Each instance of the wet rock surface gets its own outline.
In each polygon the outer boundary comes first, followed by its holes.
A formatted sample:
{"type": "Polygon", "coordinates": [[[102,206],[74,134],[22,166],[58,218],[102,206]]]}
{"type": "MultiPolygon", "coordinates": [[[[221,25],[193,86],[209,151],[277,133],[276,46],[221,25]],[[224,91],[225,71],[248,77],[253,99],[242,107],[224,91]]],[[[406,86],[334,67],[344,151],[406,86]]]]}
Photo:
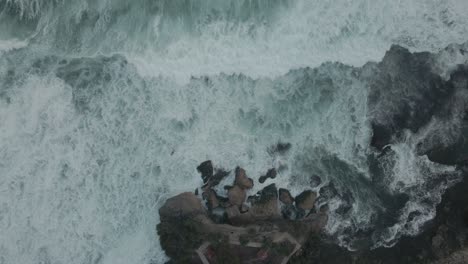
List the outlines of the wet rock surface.
{"type": "Polygon", "coordinates": [[[294,203],[294,199],[289,191],[289,190],[281,188],[279,190],[279,200],[283,203],[287,205],[292,205],[294,203]]]}
{"type": "Polygon", "coordinates": [[[466,222],[466,212],[468,208],[468,173],[465,172],[464,178],[462,181],[451,188],[443,195],[441,203],[437,207],[436,217],[426,225],[423,232],[413,237],[406,236],[400,239],[397,244],[390,248],[382,248],[353,251],[349,251],[345,248],[340,247],[335,244],[332,238],[325,235],[319,236],[313,236],[305,243],[302,254],[294,256],[289,263],[320,263],[331,264],[338,263],[355,264],[359,263],[372,264],[425,264],[429,263],[436,264],[454,264],[468,263],[468,225],[466,222]]]}
{"type": "Polygon", "coordinates": [[[212,178],[213,174],[213,166],[211,161],[209,160],[204,162],[203,162],[197,167],[197,171],[200,172],[202,178],[204,183],[208,182],[208,180],[212,178]]]}
{"type": "Polygon", "coordinates": [[[295,199],[296,205],[299,208],[303,210],[311,210],[313,207],[314,209],[314,204],[317,196],[316,193],[311,191],[312,190],[307,190],[298,195],[295,199]]]}
{"type": "Polygon", "coordinates": [[[234,184],[238,186],[243,189],[249,189],[253,188],[254,184],[253,180],[252,179],[247,177],[245,170],[239,167],[237,167],[235,171],[235,180],[234,184]]]}

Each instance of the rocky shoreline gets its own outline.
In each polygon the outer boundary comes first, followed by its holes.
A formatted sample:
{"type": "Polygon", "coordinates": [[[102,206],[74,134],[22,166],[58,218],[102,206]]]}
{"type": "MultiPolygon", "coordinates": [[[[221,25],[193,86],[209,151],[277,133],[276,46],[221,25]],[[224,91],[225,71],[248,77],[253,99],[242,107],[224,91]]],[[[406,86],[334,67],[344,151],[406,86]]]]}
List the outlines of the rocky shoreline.
{"type": "Polygon", "coordinates": [[[247,197],[247,191],[253,187],[253,180],[246,176],[245,170],[237,167],[233,184],[229,189],[227,197],[218,196],[213,189],[220,181],[220,176],[228,177],[228,172],[204,173],[204,169],[199,169],[205,180],[201,195],[199,191],[193,193],[185,192],[167,200],[160,210],[161,222],[157,227],[163,249],[171,259],[169,263],[347,263],[377,263],[386,264],[409,263],[432,263],[436,264],[455,263],[467,263],[468,257],[467,241],[468,233],[468,168],[464,167],[464,180],[448,190],[437,208],[437,214],[434,220],[429,222],[422,233],[414,237],[404,237],[392,248],[380,248],[373,250],[349,251],[336,245],[332,239],[322,232],[327,220],[327,210],[326,205],[315,212],[315,194],[308,189],[293,199],[287,189],[277,189],[274,184],[268,185],[255,195],[247,197]]]}
{"type": "MultiPolygon", "coordinates": [[[[205,161],[198,166],[204,185],[193,193],[185,193],[169,199],[160,211],[161,221],[158,227],[162,247],[173,263],[375,263],[383,264],[418,263],[464,263],[467,245],[468,209],[468,103],[468,42],[460,45],[451,45],[437,53],[413,53],[399,46],[392,46],[381,61],[350,70],[357,80],[369,86],[368,104],[371,136],[366,155],[371,177],[367,178],[358,173],[347,175],[348,171],[356,169],[332,155],[312,162],[325,162],[324,174],[338,174],[351,182],[335,178],[322,182],[320,176],[310,175],[309,188],[320,186],[318,194],[306,188],[295,198],[288,190],[266,182],[278,176],[275,168],[265,168],[266,173],[257,179],[267,186],[255,194],[250,193],[255,183],[241,167],[231,172],[215,169],[210,161],[205,161]],[[336,239],[321,232],[328,221],[328,214],[337,213],[347,222],[356,200],[353,196],[363,190],[369,191],[360,198],[372,203],[372,197],[383,210],[372,219],[372,226],[359,226],[347,234],[354,243],[356,252],[337,246],[336,239]],[[423,164],[417,168],[421,179],[413,179],[405,171],[410,168],[403,162],[410,157],[423,164]],[[396,226],[402,229],[394,231],[398,236],[381,236],[375,241],[372,236],[377,231],[387,231],[396,226]],[[327,204],[332,197],[342,201],[339,207],[328,211],[327,204]],[[426,209],[426,212],[405,207],[411,197],[415,205],[426,209]],[[226,185],[220,190],[217,186],[232,176],[232,185],[226,185]],[[398,171],[391,170],[397,161],[402,163],[398,171]],[[432,165],[445,166],[446,170],[435,170],[432,165]],[[384,178],[390,175],[398,180],[384,178]],[[406,180],[415,180],[405,185],[406,180]],[[356,186],[352,191],[348,185],[356,186]],[[375,242],[380,242],[374,250],[375,242]]],[[[292,144],[282,143],[268,149],[269,153],[286,153],[292,144]]],[[[311,171],[322,169],[314,166],[311,171]]]]}
{"type": "MultiPolygon", "coordinates": [[[[317,194],[310,190],[305,190],[294,198],[287,189],[277,188],[275,184],[268,185],[254,195],[248,195],[254,184],[254,180],[248,177],[244,169],[237,167],[234,172],[233,185],[223,186],[227,193],[226,197],[218,195],[214,188],[231,173],[221,170],[214,170],[210,160],[200,164],[197,169],[203,179],[204,185],[193,193],[185,192],[169,199],[159,210],[161,222],[157,227],[163,249],[171,259],[170,263],[283,263],[288,263],[291,257],[304,255],[303,246],[309,241],[310,237],[318,237],[328,220],[326,205],[316,210],[315,205],[317,194]]],[[[261,181],[276,177],[276,169],[269,169],[261,181]]]]}
{"type": "Polygon", "coordinates": [[[314,242],[307,245],[305,252],[310,252],[307,256],[303,257],[291,258],[290,263],[338,263],[369,264],[373,263],[378,264],[421,264],[426,263],[441,264],[468,263],[468,191],[468,166],[458,168],[464,171],[464,176],[462,181],[451,188],[443,195],[441,203],[438,205],[436,217],[431,221],[426,224],[423,232],[413,237],[403,237],[397,244],[392,247],[388,248],[383,247],[372,250],[367,249],[353,252],[334,244],[332,239],[324,235],[320,238],[316,238],[314,242]]]}

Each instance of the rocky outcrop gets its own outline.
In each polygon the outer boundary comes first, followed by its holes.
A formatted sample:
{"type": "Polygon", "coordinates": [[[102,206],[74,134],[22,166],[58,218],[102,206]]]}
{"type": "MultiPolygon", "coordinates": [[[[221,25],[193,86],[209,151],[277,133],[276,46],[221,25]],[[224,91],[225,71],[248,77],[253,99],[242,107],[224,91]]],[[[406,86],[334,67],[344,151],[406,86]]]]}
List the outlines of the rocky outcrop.
{"type": "Polygon", "coordinates": [[[169,198],[165,203],[159,210],[159,214],[162,221],[168,219],[176,217],[193,216],[202,215],[206,215],[206,210],[203,206],[199,198],[192,193],[188,192],[184,192],[174,197],[169,198]]]}
{"type": "Polygon", "coordinates": [[[468,157],[466,151],[468,147],[468,141],[465,136],[468,132],[468,66],[466,66],[468,55],[465,51],[468,43],[460,45],[451,45],[437,54],[432,54],[427,52],[413,53],[402,47],[394,45],[385,55],[380,63],[366,65],[361,70],[361,75],[364,80],[369,83],[370,91],[368,98],[368,102],[372,132],[371,146],[383,151],[385,146],[402,140],[405,135],[405,129],[415,133],[424,130],[424,135],[417,146],[418,155],[427,155],[430,160],[441,164],[454,165],[468,164],[468,157]],[[466,63],[457,65],[455,60],[466,63]]]}
{"type": "Polygon", "coordinates": [[[243,189],[237,185],[234,186],[228,190],[228,195],[229,203],[238,207],[242,206],[244,203],[246,199],[246,191],[247,190],[243,189]]]}
{"type": "Polygon", "coordinates": [[[316,193],[309,190],[307,190],[298,195],[295,199],[296,205],[299,208],[303,210],[310,210],[314,208],[315,201],[317,196],[316,193]]]}
{"type": "Polygon", "coordinates": [[[209,160],[204,162],[203,162],[197,167],[197,171],[200,173],[204,183],[208,182],[208,180],[212,178],[213,174],[213,166],[211,161],[209,160]]]}
{"type": "MultiPolygon", "coordinates": [[[[197,169],[200,173],[204,183],[202,197],[207,203],[206,209],[197,195],[187,192],[168,199],[164,205],[159,210],[161,222],[157,228],[162,247],[174,263],[228,263],[275,263],[287,263],[292,256],[297,253],[310,234],[318,234],[326,224],[328,218],[326,210],[303,217],[285,217],[280,212],[280,201],[296,210],[293,197],[288,190],[282,188],[279,192],[275,184],[270,184],[248,199],[250,206],[246,204],[247,193],[253,186],[253,180],[247,177],[246,171],[240,167],[236,168],[233,184],[227,188],[227,197],[219,196],[213,188],[219,183],[211,161],[201,163],[197,169]]],[[[300,207],[309,208],[315,199],[314,193],[306,192],[300,195],[300,207]]]]}
{"type": "Polygon", "coordinates": [[[406,49],[402,47],[394,45],[390,49],[385,55],[382,61],[376,65],[371,69],[364,69],[373,74],[370,77],[370,86],[371,88],[368,100],[370,109],[372,114],[371,123],[373,131],[373,135],[371,144],[379,149],[392,142],[392,138],[397,137],[405,128],[415,132],[429,121],[437,111],[442,102],[448,98],[453,90],[452,86],[447,83],[438,75],[431,68],[434,58],[430,53],[411,53],[406,49]]]}
{"type": "Polygon", "coordinates": [[[254,184],[253,180],[252,179],[247,177],[245,170],[239,167],[237,167],[235,171],[235,180],[234,184],[238,186],[243,189],[249,189],[253,188],[254,184]]]}
{"type": "Polygon", "coordinates": [[[280,188],[279,191],[279,200],[283,203],[287,205],[292,205],[294,203],[294,199],[291,194],[287,189],[280,188]]]}

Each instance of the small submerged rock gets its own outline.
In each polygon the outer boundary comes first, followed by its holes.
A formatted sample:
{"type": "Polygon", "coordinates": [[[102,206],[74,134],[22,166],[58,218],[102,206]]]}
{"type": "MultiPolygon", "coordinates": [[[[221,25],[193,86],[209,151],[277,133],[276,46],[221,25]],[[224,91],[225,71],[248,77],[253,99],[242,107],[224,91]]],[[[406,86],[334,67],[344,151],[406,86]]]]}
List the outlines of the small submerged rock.
{"type": "Polygon", "coordinates": [[[259,180],[260,183],[264,183],[268,178],[272,179],[276,178],[277,174],[277,172],[275,168],[272,168],[267,171],[266,175],[260,177],[259,180]]]}
{"type": "Polygon", "coordinates": [[[319,186],[322,182],[321,178],[317,175],[312,175],[310,179],[310,183],[311,187],[315,187],[319,186]]]}
{"type": "Polygon", "coordinates": [[[271,147],[267,150],[270,155],[277,154],[283,155],[291,149],[291,143],[278,142],[277,144],[271,147]]]}

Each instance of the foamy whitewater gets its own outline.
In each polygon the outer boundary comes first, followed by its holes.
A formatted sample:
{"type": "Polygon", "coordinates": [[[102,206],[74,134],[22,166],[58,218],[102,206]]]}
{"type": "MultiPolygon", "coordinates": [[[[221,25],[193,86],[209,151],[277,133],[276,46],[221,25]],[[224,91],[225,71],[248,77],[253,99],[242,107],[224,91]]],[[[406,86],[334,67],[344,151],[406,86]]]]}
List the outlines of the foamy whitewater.
{"type": "MultiPolygon", "coordinates": [[[[368,104],[369,87],[353,75],[353,69],[371,61],[380,61],[392,44],[398,44],[411,50],[437,52],[451,43],[463,43],[468,39],[468,0],[412,0],[386,1],[380,0],[296,1],[274,0],[113,0],[0,0],[0,264],[29,263],[73,264],[162,263],[167,259],[160,247],[155,227],[158,222],[158,209],[167,197],[183,191],[191,191],[202,183],[195,169],[201,161],[210,159],[219,167],[231,169],[240,164],[254,180],[272,166],[287,166],[273,182],[291,189],[295,196],[308,184],[311,175],[318,175],[323,179],[316,191],[331,182],[351,194],[352,208],[343,213],[343,204],[351,201],[344,196],[329,201],[330,215],[327,231],[340,244],[349,248],[391,246],[404,234],[416,235],[422,224],[434,217],[436,207],[444,190],[458,179],[453,166],[436,164],[415,153],[416,145],[432,127],[416,134],[407,131],[404,140],[392,146],[395,155],[386,157],[383,184],[390,193],[406,194],[409,198],[391,225],[377,226],[376,217],[389,209],[361,182],[373,178],[369,163],[371,132],[368,104]],[[268,148],[280,141],[292,143],[292,148],[287,155],[270,155],[268,148]],[[356,230],[375,230],[367,242],[353,240],[356,230]],[[451,175],[440,181],[440,175],[451,175]]],[[[256,183],[256,191],[263,186],[256,183]]]]}

